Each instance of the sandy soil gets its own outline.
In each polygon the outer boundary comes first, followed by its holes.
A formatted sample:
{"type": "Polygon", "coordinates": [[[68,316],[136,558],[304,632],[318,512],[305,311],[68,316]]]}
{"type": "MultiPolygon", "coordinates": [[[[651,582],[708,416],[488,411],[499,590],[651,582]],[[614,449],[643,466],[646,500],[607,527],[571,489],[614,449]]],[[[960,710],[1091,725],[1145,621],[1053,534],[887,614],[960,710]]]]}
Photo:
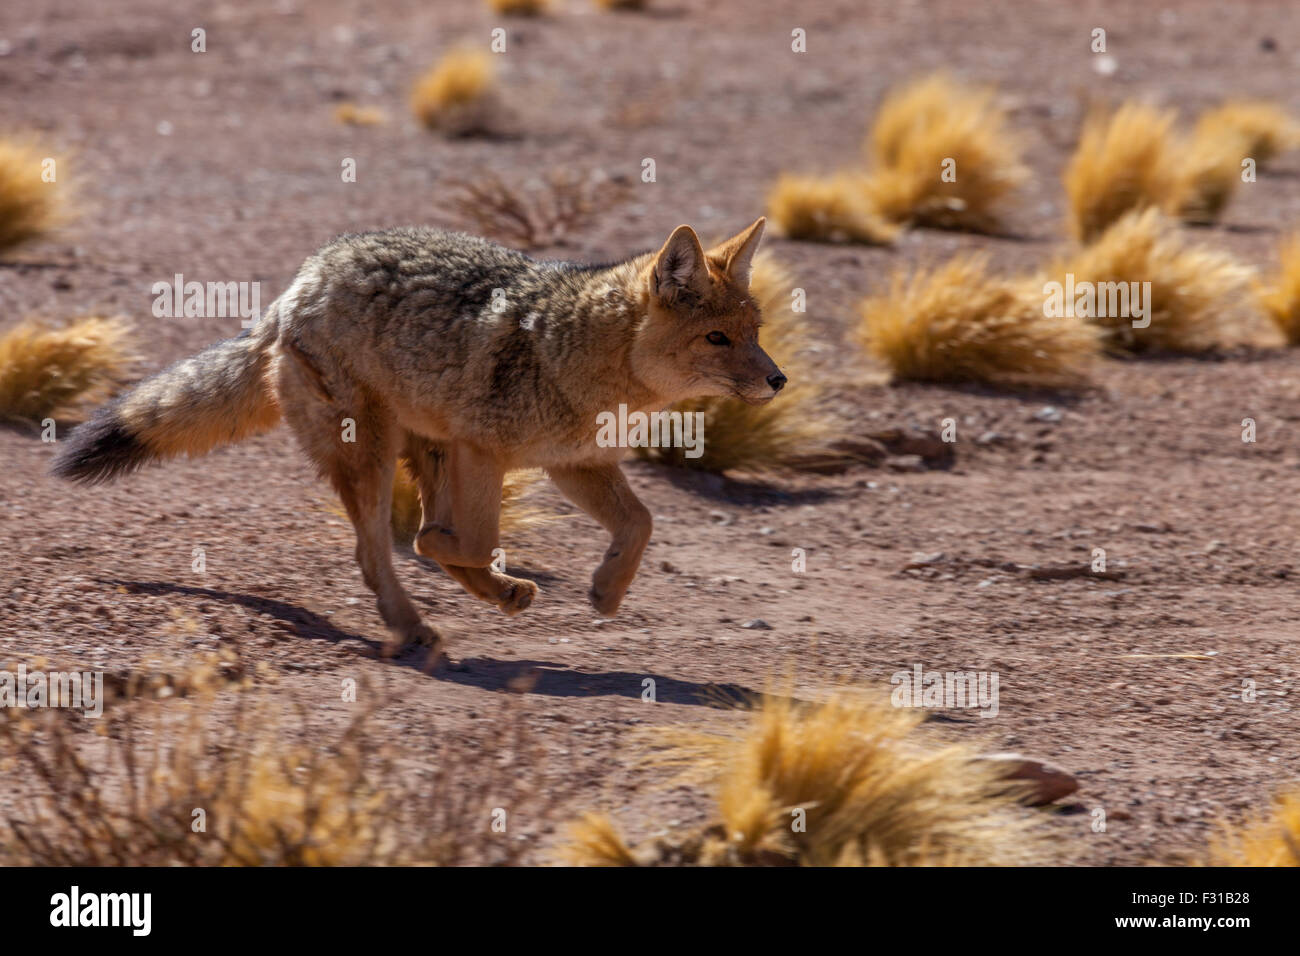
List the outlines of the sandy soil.
{"type": "MultiPolygon", "coordinates": [[[[0,660],[41,658],[79,668],[183,667],[195,651],[235,639],[274,676],[263,691],[307,706],[313,735],[341,727],[340,680],[367,676],[395,701],[379,719],[395,737],[456,733],[495,710],[510,678],[539,668],[541,678],[520,703],[559,768],[574,767],[572,810],[607,809],[636,836],[707,815],[708,797],[637,767],[624,730],[661,722],[728,727],[743,718],[708,705],[710,685],[756,689],[787,673],[810,695],[842,678],[887,694],[896,670],[996,670],[1002,681],[997,719],[948,712],[949,733],[1050,759],[1079,775],[1081,810],[1107,809],[1108,832],[1093,833],[1089,812],[1054,817],[1064,854],[1088,864],[1140,863],[1197,852],[1214,817],[1261,805],[1300,762],[1295,697],[1300,368],[1291,352],[1243,353],[1211,361],[1108,362],[1094,391],[1076,399],[918,386],[890,387],[849,341],[856,300],[882,287],[892,269],[984,247],[999,268],[1026,269],[1048,257],[1065,235],[1060,173],[1088,100],[1137,94],[1196,111],[1228,93],[1268,97],[1300,112],[1298,13],[1288,2],[1068,3],[673,1],[651,15],[604,15],[575,0],[544,21],[510,22],[501,78],[523,135],[505,141],[446,141],[419,129],[405,107],[411,81],[439,52],[460,41],[484,42],[499,19],[472,0],[234,4],[51,1],[0,9],[0,97],[8,126],[39,131],[72,154],[83,214],[66,233],[0,270],[0,326],[27,314],[124,313],[142,329],[148,372],[239,330],[221,320],[152,318],[150,285],[178,273],[202,281],[259,281],[269,302],[313,248],[340,231],[418,222],[448,224],[439,184],[481,167],[520,177],[563,166],[637,178],[643,157],[655,157],[659,177],[552,256],[609,260],[657,244],[682,220],[706,235],[730,234],[761,213],[764,190],[780,170],[824,170],[855,161],[869,113],[890,85],[940,66],[999,84],[1013,101],[1035,177],[1022,194],[1011,239],[915,231],[890,250],[772,242],[809,294],[808,334],[833,407],[853,433],[958,420],[955,466],[916,474],[859,468],[842,475],[756,482],[685,476],[639,462],[627,471],[658,522],[642,571],[618,619],[600,622],[583,598],[605,535],[546,488],[536,501],[566,518],[507,538],[508,563],[543,586],[534,608],[511,620],[474,602],[409,553],[398,571],[429,619],[452,631],[468,671],[426,675],[419,654],[376,658],[384,633],[352,558],[352,534],[284,432],[88,491],[46,477],[53,448],[22,431],[0,431],[0,660]],[[1088,562],[1103,547],[1115,579],[1039,580],[1026,569],[1088,562]],[[340,99],[384,108],[390,122],[371,129],[340,127],[330,113],[340,99]],[[1087,44],[1093,26],[1107,28],[1115,75],[1098,74],[1087,44]],[[792,28],[808,30],[808,54],[789,52],[792,28]],[[193,27],[207,29],[207,54],[189,52],[193,27]],[[791,549],[807,549],[807,573],[791,573],[791,549]],[[342,158],[357,159],[357,183],[340,181],[342,158]],[[1241,442],[1244,417],[1258,422],[1258,442],[1241,442]],[[206,549],[206,574],[190,570],[194,548],[206,549]],[[644,679],[655,680],[658,703],[641,701],[644,679]]],[[[1240,191],[1223,224],[1203,237],[1265,268],[1300,211],[1300,160],[1293,156],[1240,191]]]]}

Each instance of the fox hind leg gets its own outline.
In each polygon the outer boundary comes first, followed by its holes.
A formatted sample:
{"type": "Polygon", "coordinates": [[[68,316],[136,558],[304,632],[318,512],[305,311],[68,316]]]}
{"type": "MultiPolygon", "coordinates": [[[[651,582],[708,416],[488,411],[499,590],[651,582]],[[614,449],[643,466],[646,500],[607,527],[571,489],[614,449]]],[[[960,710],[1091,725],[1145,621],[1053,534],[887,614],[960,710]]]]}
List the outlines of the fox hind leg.
{"type": "Polygon", "coordinates": [[[338,493],[356,532],[356,558],[367,586],[376,594],[379,613],[400,644],[422,644],[432,647],[436,656],[444,645],[438,631],[422,622],[418,612],[398,580],[392,562],[390,518],[393,480],[396,466],[398,431],[389,410],[358,386],[331,380],[329,401],[318,390],[308,374],[317,370],[303,368],[304,360],[293,355],[281,355],[277,369],[277,394],[284,416],[307,453],[338,493]],[[344,441],[347,430],[356,441],[344,441]]]}
{"type": "MultiPolygon", "coordinates": [[[[454,526],[454,512],[447,471],[447,454],[444,446],[408,433],[403,457],[410,467],[419,491],[421,501],[423,527],[436,526],[443,527],[454,526]]],[[[470,594],[512,616],[529,607],[538,593],[538,587],[534,582],[501,573],[490,567],[470,567],[443,563],[442,568],[470,594]]]]}

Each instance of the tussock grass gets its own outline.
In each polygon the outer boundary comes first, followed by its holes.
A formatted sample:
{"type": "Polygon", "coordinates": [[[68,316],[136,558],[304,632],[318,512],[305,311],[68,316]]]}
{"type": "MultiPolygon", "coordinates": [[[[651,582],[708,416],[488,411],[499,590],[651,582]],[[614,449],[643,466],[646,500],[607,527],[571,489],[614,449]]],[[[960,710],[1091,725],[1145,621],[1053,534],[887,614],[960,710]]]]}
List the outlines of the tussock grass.
{"type": "Polygon", "coordinates": [[[1005,386],[1071,387],[1083,384],[1100,347],[1097,332],[1078,318],[1045,316],[1041,283],[990,276],[987,255],[976,254],[957,256],[936,269],[920,271],[910,276],[896,272],[887,293],[866,299],[860,306],[859,340],[870,353],[888,365],[896,379],[951,383],[974,382],[1005,386]]]}
{"type": "Polygon", "coordinates": [[[1006,197],[1027,180],[1029,173],[1021,158],[1023,147],[991,87],[966,87],[942,73],[905,86],[886,97],[876,116],[866,145],[877,166],[864,186],[871,205],[890,221],[928,227],[986,232],[1002,228],[1006,197]],[[944,165],[951,160],[952,182],[943,181],[944,165]]]}
{"type": "Polygon", "coordinates": [[[128,345],[129,329],[121,319],[86,317],[60,327],[47,326],[33,321],[22,322],[0,337],[0,420],[37,424],[47,418],[59,419],[74,416],[82,407],[101,403],[125,380],[134,357],[128,345]]]}
{"type": "Polygon", "coordinates": [[[1108,115],[1096,111],[1086,120],[1078,145],[1065,170],[1064,184],[1070,206],[1070,227],[1075,238],[1088,243],[1127,213],[1148,208],[1169,209],[1176,205],[1180,187],[1178,165],[1173,138],[1177,112],[1129,101],[1108,115]]]}
{"type": "Polygon", "coordinates": [[[364,710],[339,732],[323,740],[300,713],[301,727],[288,726],[279,709],[248,701],[249,690],[218,697],[211,693],[185,701],[119,703],[106,712],[94,734],[55,711],[0,720],[0,736],[9,769],[23,784],[12,811],[0,811],[0,863],[7,865],[79,866],[223,866],[442,865],[518,863],[529,845],[517,839],[518,821],[548,816],[568,791],[564,781],[549,774],[517,711],[503,710],[474,739],[438,740],[432,750],[398,751],[386,734],[370,730],[374,709],[364,710]],[[511,812],[511,834],[493,833],[489,824],[495,806],[511,812]],[[425,770],[419,777],[410,772],[413,762],[425,770]]]}
{"type": "Polygon", "coordinates": [[[784,235],[791,239],[828,242],[852,242],[879,245],[892,244],[901,228],[886,220],[872,203],[865,187],[865,177],[856,173],[841,173],[830,176],[798,175],[783,173],[769,191],[767,199],[767,213],[784,235]]]}
{"type": "MultiPolygon", "coordinates": [[[[510,472],[506,477],[503,486],[500,528],[503,532],[523,530],[557,520],[560,516],[532,505],[526,500],[529,491],[544,475],[538,468],[510,472]]],[[[421,527],[422,513],[418,490],[404,463],[399,462],[394,481],[390,523],[395,543],[404,547],[410,547],[421,527]]]]}
{"type": "Polygon", "coordinates": [[[685,458],[684,448],[668,447],[637,449],[639,455],[668,465],[706,471],[772,471],[795,467],[817,450],[833,434],[834,426],[819,404],[820,389],[815,374],[799,353],[806,336],[799,316],[793,312],[791,294],[796,284],[788,271],[764,250],[756,255],[751,272],[750,291],[764,317],[759,342],[787,376],[790,383],[768,405],[754,406],[730,397],[710,397],[679,402],[670,410],[704,414],[703,453],[697,458],[685,458]]]}
{"type": "Polygon", "coordinates": [[[444,205],[451,214],[469,229],[522,249],[535,249],[564,244],[576,233],[589,225],[599,214],[623,202],[630,194],[627,184],[598,173],[583,174],[558,167],[540,178],[526,183],[510,183],[491,171],[482,172],[472,178],[448,180],[444,185],[445,195],[444,205]]]}
{"type": "Polygon", "coordinates": [[[1300,867],[1300,789],[1278,795],[1272,807],[1252,817],[1239,827],[1223,826],[1211,840],[1209,865],[1237,867],[1300,867]]]}
{"type": "Polygon", "coordinates": [[[1300,232],[1287,238],[1281,246],[1279,268],[1259,291],[1259,299],[1262,309],[1283,335],[1290,346],[1300,345],[1300,232]]]}
{"type": "Polygon", "coordinates": [[[1238,161],[1246,157],[1253,158],[1261,168],[1284,152],[1300,147],[1300,125],[1285,110],[1271,103],[1255,100],[1232,100],[1202,114],[1195,125],[1197,138],[1223,139],[1238,135],[1244,139],[1243,152],[1238,161]]]}
{"type": "Polygon", "coordinates": [[[65,220],[67,213],[62,171],[59,169],[59,182],[52,183],[42,182],[42,161],[48,154],[31,142],[15,140],[0,140],[0,253],[33,239],[46,235],[65,220]]]}
{"type": "Polygon", "coordinates": [[[617,11],[622,10],[645,10],[649,5],[648,0],[593,0],[600,9],[617,11]]]}
{"type": "Polygon", "coordinates": [[[1172,186],[1171,211],[1186,222],[1197,224],[1211,224],[1219,219],[1241,180],[1241,161],[1247,155],[1244,135],[1229,130],[1220,134],[1206,135],[1198,131],[1175,147],[1177,176],[1172,186]]]}
{"type": "Polygon", "coordinates": [[[337,104],[333,112],[334,120],[343,125],[366,127],[381,125],[386,122],[387,117],[383,111],[376,107],[360,106],[350,101],[337,104]]]}
{"type": "Polygon", "coordinates": [[[491,131],[497,104],[495,71],[490,54],[479,50],[461,49],[450,51],[417,81],[411,96],[411,107],[417,119],[428,128],[454,136],[482,135],[491,131]]]}
{"type": "Polygon", "coordinates": [[[683,781],[707,785],[715,796],[718,822],[699,833],[679,835],[643,848],[629,849],[606,819],[589,817],[578,825],[564,851],[569,861],[594,865],[626,865],[628,858],[644,864],[714,865],[1009,865],[1031,861],[1041,849],[1031,816],[1015,805],[1015,796],[970,746],[938,743],[921,737],[919,713],[839,692],[822,703],[806,704],[785,697],[765,696],[742,734],[733,736],[670,727],[658,732],[663,748],[655,761],[681,772],[683,781]]]}
{"type": "Polygon", "coordinates": [[[1091,243],[1052,264],[1047,271],[1046,280],[1064,283],[1067,272],[1073,274],[1075,283],[1150,283],[1150,327],[1133,329],[1131,316],[1096,317],[1091,320],[1103,329],[1109,348],[1131,352],[1198,353],[1251,340],[1258,330],[1253,328],[1250,293],[1254,271],[1223,251],[1189,243],[1177,225],[1153,208],[1125,215],[1091,243]]]}
{"type": "Polygon", "coordinates": [[[487,0],[487,4],[493,12],[504,15],[515,16],[539,16],[547,12],[551,5],[550,0],[487,0]]]}
{"type": "Polygon", "coordinates": [[[557,854],[562,862],[580,866],[637,866],[638,861],[634,852],[623,839],[613,821],[603,814],[588,813],[568,826],[567,841],[558,847],[557,854]]]}

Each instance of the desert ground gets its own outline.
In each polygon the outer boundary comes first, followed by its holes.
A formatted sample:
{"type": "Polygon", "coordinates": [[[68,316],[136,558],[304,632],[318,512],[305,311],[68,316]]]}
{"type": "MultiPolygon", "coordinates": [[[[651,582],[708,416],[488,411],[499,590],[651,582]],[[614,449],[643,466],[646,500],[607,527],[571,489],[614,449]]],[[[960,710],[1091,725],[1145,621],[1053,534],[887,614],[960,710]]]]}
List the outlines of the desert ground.
{"type": "MultiPolygon", "coordinates": [[[[765,240],[807,294],[806,342],[830,412],[849,438],[897,428],[935,435],[948,417],[958,427],[952,462],[854,466],[839,474],[695,474],[633,459],[624,467],[656,522],[641,572],[616,619],[600,620],[584,597],[607,535],[543,482],[528,501],[558,519],[505,536],[509,569],[541,584],[539,600],[514,619],[469,599],[445,574],[404,550],[397,571],[427,620],[448,631],[465,669],[428,672],[421,649],[381,656],[385,632],[352,557],[353,531],[285,430],[88,490],[46,475],[56,447],[25,428],[0,429],[0,660],[109,672],[183,673],[200,654],[236,642],[256,673],[252,693],[300,708],[305,718],[284,732],[304,742],[330,737],[350,720],[339,684],[352,678],[388,702],[373,719],[383,735],[414,745],[466,738],[503,706],[518,709],[566,787],[563,805],[540,820],[517,808],[529,862],[544,862],[565,821],[592,809],[610,814],[633,840],[709,818],[710,795],[639,761],[635,730],[666,724],[727,730],[747,719],[717,699],[786,682],[810,697],[843,683],[887,696],[898,670],[997,671],[1000,712],[939,711],[935,731],[1049,761],[1076,775],[1081,789],[1048,817],[1062,860],[1094,866],[1197,859],[1216,820],[1263,807],[1300,764],[1296,591],[1300,584],[1300,364],[1287,349],[1241,349],[1207,358],[1106,360],[1092,388],[1073,395],[892,383],[852,339],[859,299],[884,288],[894,270],[985,249],[996,269],[1030,270],[1066,243],[1061,173],[1089,102],[1142,96],[1194,113],[1230,94],[1266,98],[1299,112],[1300,18],[1289,2],[1021,3],[663,0],[644,13],[612,14],[569,0],[544,19],[504,19],[473,0],[279,0],[267,4],[52,0],[0,9],[0,94],[6,126],[38,133],[66,151],[79,214],[59,233],[0,266],[0,328],[27,316],[126,315],[141,333],[144,375],[239,331],[237,320],[153,317],[151,285],[172,278],[259,282],[268,303],[314,249],[338,233],[416,223],[452,226],[443,186],[481,169],[518,179],[560,169],[601,172],[630,184],[631,196],[540,256],[605,262],[655,247],[682,221],[708,236],[731,235],[763,213],[765,193],[780,171],[825,171],[855,160],[872,111],[889,87],[940,67],[1001,88],[1033,169],[1005,237],[912,229],[892,248],[765,240]],[[500,81],[514,127],[509,137],[450,139],[421,128],[406,105],[412,81],[443,50],[508,29],[500,81]],[[387,123],[347,127],[330,114],[344,100],[384,110],[387,123]],[[1084,566],[1103,548],[1111,575],[1054,578],[1040,570],[1084,566]],[[1088,34],[1105,27],[1115,71],[1096,70],[1088,34]],[[207,29],[207,53],[190,52],[192,28],[207,29]],[[807,30],[807,53],[790,51],[791,29],[807,30]],[[655,158],[656,182],[641,182],[643,158],[655,158]],[[343,159],[356,159],[356,182],[341,181],[343,159]],[[1257,442],[1242,442],[1244,418],[1257,422],[1257,442]],[[805,549],[806,571],[792,571],[792,549],[805,549]]],[[[1264,270],[1300,216],[1300,155],[1291,154],[1238,192],[1222,223],[1196,236],[1264,270]]]]}

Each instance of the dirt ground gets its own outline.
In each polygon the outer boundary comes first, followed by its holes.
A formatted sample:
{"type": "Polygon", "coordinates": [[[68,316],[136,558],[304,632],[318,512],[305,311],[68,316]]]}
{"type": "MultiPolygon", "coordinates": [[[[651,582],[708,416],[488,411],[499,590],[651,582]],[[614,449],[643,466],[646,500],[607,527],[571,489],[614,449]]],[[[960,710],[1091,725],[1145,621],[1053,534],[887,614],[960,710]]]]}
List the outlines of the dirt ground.
{"type": "MultiPolygon", "coordinates": [[[[616,620],[599,621],[584,597],[605,533],[544,486],[535,501],[565,518],[506,538],[509,567],[540,582],[540,600],[514,620],[475,602],[409,552],[398,557],[399,574],[428,619],[449,630],[469,670],[426,675],[418,651],[387,661],[374,654],[385,633],[353,561],[351,531],[284,431],[88,491],[46,477],[54,447],[21,430],[0,430],[0,662],[39,659],[81,669],[183,668],[194,653],[235,639],[269,676],[259,691],[307,707],[306,737],[328,736],[348,719],[339,681],[366,677],[393,702],[377,719],[391,735],[413,741],[463,731],[499,708],[512,678],[538,670],[536,686],[515,700],[574,791],[566,811],[609,810],[634,838],[706,818],[709,798],[639,766],[625,731],[659,723],[733,727],[744,717],[708,705],[711,687],[761,689],[786,674],[808,695],[845,680],[886,695],[897,670],[996,671],[1001,677],[997,719],[947,711],[943,731],[1051,760],[1079,776],[1078,812],[1054,816],[1063,856],[1088,864],[1134,864],[1196,855],[1216,817],[1260,807],[1300,763],[1296,697],[1300,374],[1294,352],[1261,350],[1208,360],[1108,361],[1094,390],[1076,398],[889,384],[851,341],[856,302],[899,268],[987,248],[997,269],[1031,269],[1059,247],[1065,234],[1061,173],[1087,102],[1140,95],[1196,112],[1228,94],[1267,97],[1299,113],[1300,14],[1290,2],[1023,3],[659,0],[650,14],[611,15],[571,0],[541,21],[503,21],[475,0],[277,0],[265,3],[49,0],[0,8],[0,100],[7,126],[39,132],[68,152],[82,214],[64,233],[0,269],[0,327],[27,315],[124,314],[140,328],[147,373],[238,331],[237,320],[153,318],[151,284],[172,278],[259,282],[268,303],[313,249],[339,232],[412,223],[451,224],[439,194],[447,179],[485,168],[518,178],[560,167],[629,177],[634,197],[546,256],[611,260],[658,244],[681,221],[712,237],[733,233],[762,213],[764,191],[781,170],[824,171],[857,161],[868,117],[888,86],[940,67],[1003,88],[1034,169],[1006,239],[916,230],[891,250],[771,241],[808,295],[808,343],[846,433],[958,422],[955,466],[918,473],[856,468],[842,475],[720,479],[633,462],[626,469],[657,523],[641,574],[616,620]],[[442,51],[460,42],[485,43],[498,24],[509,30],[500,75],[520,133],[515,139],[448,141],[417,127],[405,103],[413,79],[442,51]],[[1101,547],[1113,578],[1038,579],[1027,568],[1086,564],[1101,547]],[[345,128],[330,113],[343,99],[386,110],[386,125],[345,128]],[[1116,71],[1103,76],[1088,45],[1093,27],[1105,28],[1116,71]],[[192,28],[207,29],[207,53],[190,52],[192,28]],[[656,159],[657,183],[639,182],[642,158],[656,159]],[[794,27],[808,31],[808,53],[790,52],[794,27]],[[792,573],[791,549],[806,549],[807,573],[792,573]],[[345,157],[357,160],[357,182],[340,181],[345,157]],[[1242,442],[1242,419],[1255,419],[1259,441],[1242,442]],[[1107,810],[1107,832],[1092,832],[1095,807],[1107,810]],[[190,569],[197,547],[206,550],[206,573],[190,569]],[[654,679],[657,703],[642,701],[644,679],[654,679]]],[[[1300,212],[1300,157],[1293,154],[1240,190],[1222,225],[1199,236],[1265,269],[1300,212]]]]}

